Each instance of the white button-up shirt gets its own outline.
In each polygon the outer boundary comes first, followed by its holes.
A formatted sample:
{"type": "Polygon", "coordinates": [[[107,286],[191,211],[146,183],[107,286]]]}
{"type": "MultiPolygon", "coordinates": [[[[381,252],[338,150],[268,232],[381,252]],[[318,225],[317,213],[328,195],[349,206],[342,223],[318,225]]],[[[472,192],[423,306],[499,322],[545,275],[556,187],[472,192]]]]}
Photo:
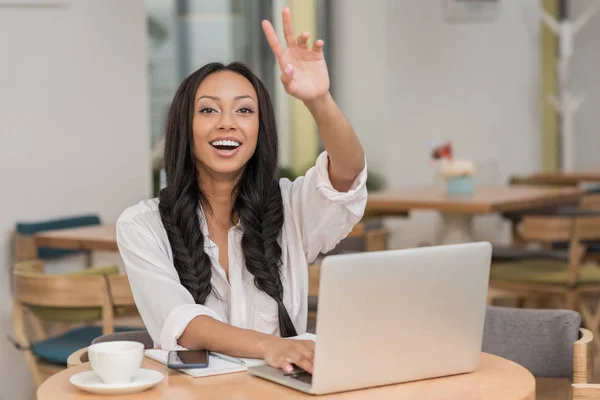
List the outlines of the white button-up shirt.
{"type": "MultiPolygon", "coordinates": [[[[199,315],[206,315],[225,323],[270,334],[279,334],[277,303],[264,292],[255,287],[253,275],[246,269],[241,248],[242,227],[231,227],[228,236],[229,281],[219,262],[219,249],[210,239],[206,224],[202,223],[205,251],[212,261],[212,287],[219,296],[209,295],[204,305],[196,304],[192,296],[181,283],[173,263],[171,247],[158,210],[158,199],[151,199],[137,204],[124,211],[117,222],[117,240],[137,306],[145,325],[157,347],[169,350],[179,348],[177,342],[190,321],[199,315]]],[[[348,192],[341,193],[334,189],[329,179],[327,153],[323,152],[318,158],[315,167],[293,182],[287,179],[280,180],[283,202],[284,222],[281,235],[282,255],[281,277],[284,290],[284,303],[299,335],[305,332],[307,323],[308,265],[320,254],[331,250],[347,235],[363,216],[367,198],[366,181],[366,167],[359,175],[348,192]]],[[[204,222],[204,217],[199,206],[199,218],[204,222]]]]}

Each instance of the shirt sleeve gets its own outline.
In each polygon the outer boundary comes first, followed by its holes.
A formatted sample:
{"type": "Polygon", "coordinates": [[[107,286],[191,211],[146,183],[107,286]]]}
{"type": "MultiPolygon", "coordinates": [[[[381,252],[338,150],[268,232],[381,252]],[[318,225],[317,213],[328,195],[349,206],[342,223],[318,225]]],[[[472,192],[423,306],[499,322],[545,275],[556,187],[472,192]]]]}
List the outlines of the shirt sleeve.
{"type": "Polygon", "coordinates": [[[293,217],[294,223],[302,238],[304,252],[308,262],[313,262],[319,254],[332,250],[341,240],[347,236],[363,216],[367,200],[367,191],[366,187],[367,171],[366,160],[364,169],[357,176],[350,189],[346,192],[339,192],[333,186],[329,178],[328,167],[329,161],[327,152],[322,152],[317,159],[316,165],[309,170],[304,177],[300,177],[292,182],[286,179],[282,179],[282,195],[284,199],[284,207],[290,207],[285,214],[293,217]]]}
{"type": "Polygon", "coordinates": [[[223,322],[215,311],[203,305],[196,304],[191,294],[181,283],[165,246],[154,237],[152,233],[132,222],[126,222],[118,221],[117,226],[117,241],[120,253],[123,259],[136,305],[147,329],[157,347],[167,350],[182,348],[176,343],[191,320],[200,315],[206,315],[223,322]]]}

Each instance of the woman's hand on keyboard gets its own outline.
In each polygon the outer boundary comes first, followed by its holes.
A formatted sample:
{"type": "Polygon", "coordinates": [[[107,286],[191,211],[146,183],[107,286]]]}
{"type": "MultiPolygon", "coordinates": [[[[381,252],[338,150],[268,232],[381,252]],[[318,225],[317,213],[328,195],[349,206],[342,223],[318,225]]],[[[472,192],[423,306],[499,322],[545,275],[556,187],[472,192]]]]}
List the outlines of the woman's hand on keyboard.
{"type": "Polygon", "coordinates": [[[263,357],[267,364],[273,367],[282,369],[287,373],[291,373],[294,369],[292,363],[312,374],[313,370],[313,363],[315,344],[312,340],[300,340],[286,339],[278,337],[274,337],[266,341],[262,342],[260,346],[263,352],[263,357]]]}

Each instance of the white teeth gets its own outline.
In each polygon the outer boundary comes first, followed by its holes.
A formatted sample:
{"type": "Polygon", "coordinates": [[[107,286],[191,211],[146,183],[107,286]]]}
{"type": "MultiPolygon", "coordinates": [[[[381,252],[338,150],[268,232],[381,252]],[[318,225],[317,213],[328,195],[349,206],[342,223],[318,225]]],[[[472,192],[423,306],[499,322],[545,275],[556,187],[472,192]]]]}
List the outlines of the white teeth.
{"type": "Polygon", "coordinates": [[[230,140],[218,140],[211,142],[211,145],[216,146],[229,146],[236,147],[240,146],[240,143],[236,141],[230,140]]]}

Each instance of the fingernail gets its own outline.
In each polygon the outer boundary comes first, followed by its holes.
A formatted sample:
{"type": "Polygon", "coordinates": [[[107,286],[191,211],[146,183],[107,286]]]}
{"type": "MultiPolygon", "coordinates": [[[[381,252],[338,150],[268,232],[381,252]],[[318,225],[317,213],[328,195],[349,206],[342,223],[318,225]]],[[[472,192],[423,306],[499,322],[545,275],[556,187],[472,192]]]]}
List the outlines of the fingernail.
{"type": "Polygon", "coordinates": [[[290,373],[294,370],[293,369],[291,365],[287,365],[286,367],[285,365],[285,369],[284,367],[286,373],[290,373]]]}
{"type": "Polygon", "coordinates": [[[284,71],[287,75],[290,75],[293,69],[293,66],[291,64],[287,64],[287,65],[284,71]]]}

